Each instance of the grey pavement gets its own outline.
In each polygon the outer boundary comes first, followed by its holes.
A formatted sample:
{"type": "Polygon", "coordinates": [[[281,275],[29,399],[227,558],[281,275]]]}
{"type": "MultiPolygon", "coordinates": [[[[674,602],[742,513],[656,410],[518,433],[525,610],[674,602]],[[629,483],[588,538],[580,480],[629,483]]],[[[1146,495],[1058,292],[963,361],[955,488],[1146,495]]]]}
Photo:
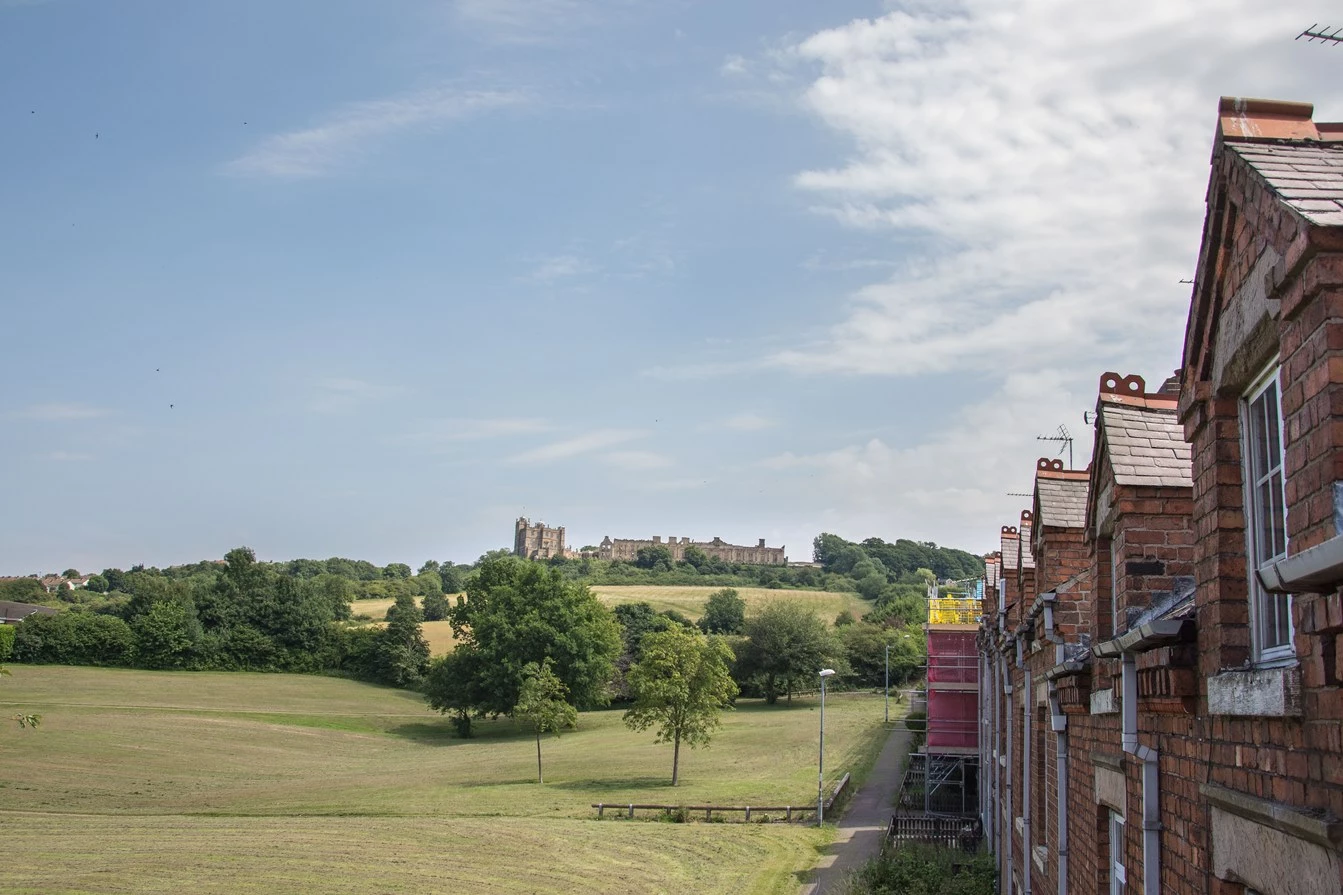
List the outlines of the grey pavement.
{"type": "Polygon", "coordinates": [[[835,840],[823,853],[808,881],[802,888],[801,895],[826,895],[851,871],[856,869],[878,853],[894,810],[893,803],[901,781],[901,766],[909,747],[910,733],[903,725],[891,731],[869,776],[854,796],[839,822],[835,840]]]}

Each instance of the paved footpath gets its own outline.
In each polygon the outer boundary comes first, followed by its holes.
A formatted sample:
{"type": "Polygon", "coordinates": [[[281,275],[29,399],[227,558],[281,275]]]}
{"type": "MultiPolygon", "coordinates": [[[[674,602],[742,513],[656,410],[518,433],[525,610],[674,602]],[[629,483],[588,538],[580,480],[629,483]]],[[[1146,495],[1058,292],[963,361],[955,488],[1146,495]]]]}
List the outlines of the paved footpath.
{"type": "Polygon", "coordinates": [[[909,745],[909,731],[900,726],[891,732],[868,778],[854,796],[838,825],[836,839],[822,855],[808,882],[802,887],[801,895],[826,895],[850,872],[878,853],[894,810],[894,800],[901,781],[901,766],[909,745]]]}

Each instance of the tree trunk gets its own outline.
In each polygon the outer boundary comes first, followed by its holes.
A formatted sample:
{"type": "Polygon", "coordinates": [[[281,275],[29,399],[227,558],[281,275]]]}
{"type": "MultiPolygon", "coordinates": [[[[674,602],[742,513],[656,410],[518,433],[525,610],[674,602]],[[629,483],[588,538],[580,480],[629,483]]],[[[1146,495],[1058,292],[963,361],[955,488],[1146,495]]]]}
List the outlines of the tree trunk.
{"type": "Polygon", "coordinates": [[[537,752],[538,778],[538,784],[543,784],[542,771],[541,738],[539,729],[536,734],[537,752]]]}
{"type": "Polygon", "coordinates": [[[678,733],[674,739],[674,753],[673,764],[672,785],[675,786],[678,784],[679,760],[679,752],[680,736],[678,733]]]}

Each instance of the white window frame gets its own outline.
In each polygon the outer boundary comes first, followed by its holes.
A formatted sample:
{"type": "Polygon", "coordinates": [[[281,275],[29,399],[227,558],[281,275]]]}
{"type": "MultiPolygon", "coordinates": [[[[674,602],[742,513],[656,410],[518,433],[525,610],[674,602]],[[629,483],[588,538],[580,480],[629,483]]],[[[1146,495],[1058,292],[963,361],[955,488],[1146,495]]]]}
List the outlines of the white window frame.
{"type": "Polygon", "coordinates": [[[1108,834],[1109,838],[1110,878],[1110,895],[1124,895],[1126,884],[1126,869],[1124,864],[1125,824],[1124,818],[1115,811],[1110,811],[1108,834]]]}
{"type": "Polygon", "coordinates": [[[1262,373],[1244,396],[1241,406],[1241,438],[1247,549],[1247,569],[1249,581],[1251,639],[1254,662],[1259,665],[1285,664],[1295,660],[1290,596],[1269,593],[1263,589],[1257,574],[1258,568],[1267,563],[1285,558],[1288,552],[1285,493],[1285,447],[1278,366],[1274,365],[1262,373]],[[1259,433],[1254,418],[1256,403],[1271,391],[1277,419],[1268,421],[1267,434],[1277,436],[1277,456],[1259,458],[1254,438],[1259,433]],[[1272,544],[1263,544],[1265,512],[1272,514],[1271,502],[1276,498],[1281,507],[1281,517],[1270,522],[1272,544]],[[1265,508],[1261,494],[1264,488],[1268,489],[1270,506],[1265,508]],[[1281,523],[1280,532],[1273,522],[1281,523]]]}

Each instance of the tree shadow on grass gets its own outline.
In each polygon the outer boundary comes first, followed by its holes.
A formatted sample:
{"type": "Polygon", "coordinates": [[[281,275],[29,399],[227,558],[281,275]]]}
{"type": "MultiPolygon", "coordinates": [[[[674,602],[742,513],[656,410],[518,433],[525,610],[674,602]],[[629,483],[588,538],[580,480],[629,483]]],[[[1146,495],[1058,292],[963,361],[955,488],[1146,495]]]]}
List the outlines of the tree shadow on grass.
{"type": "Polygon", "coordinates": [[[423,745],[441,746],[465,745],[482,742],[509,742],[529,739],[533,736],[509,719],[473,719],[471,736],[467,738],[460,737],[450,719],[445,718],[439,721],[403,724],[387,728],[386,733],[423,745]]]}
{"type": "Polygon", "coordinates": [[[657,776],[623,777],[616,780],[573,780],[545,785],[549,788],[589,792],[595,796],[610,792],[664,788],[670,792],[680,792],[680,787],[671,787],[669,775],[657,776]]]}

